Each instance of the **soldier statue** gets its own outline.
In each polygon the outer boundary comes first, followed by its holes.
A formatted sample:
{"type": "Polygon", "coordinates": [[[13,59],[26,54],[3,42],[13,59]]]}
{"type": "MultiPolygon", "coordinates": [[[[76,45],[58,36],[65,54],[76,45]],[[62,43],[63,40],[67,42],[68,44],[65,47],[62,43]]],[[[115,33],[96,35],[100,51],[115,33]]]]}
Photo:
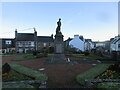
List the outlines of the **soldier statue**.
{"type": "Polygon", "coordinates": [[[56,34],[60,33],[61,22],[61,18],[59,18],[59,22],[58,20],[57,24],[58,25],[56,29],[56,34]]]}

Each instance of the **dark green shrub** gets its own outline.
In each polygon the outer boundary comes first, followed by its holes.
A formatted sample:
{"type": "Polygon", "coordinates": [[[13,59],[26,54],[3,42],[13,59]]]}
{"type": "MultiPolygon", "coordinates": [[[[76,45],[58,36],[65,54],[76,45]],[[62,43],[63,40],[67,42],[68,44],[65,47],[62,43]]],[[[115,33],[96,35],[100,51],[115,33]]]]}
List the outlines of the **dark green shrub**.
{"type": "Polygon", "coordinates": [[[46,53],[45,52],[43,56],[46,57],[49,55],[46,53]]]}
{"type": "Polygon", "coordinates": [[[49,55],[46,53],[40,53],[36,55],[36,59],[37,58],[47,57],[49,55]]]}
{"type": "Polygon", "coordinates": [[[54,53],[54,47],[49,47],[49,53],[54,53]]]}
{"type": "Polygon", "coordinates": [[[117,60],[117,51],[112,51],[111,56],[112,54],[112,60],[117,60]]]}
{"type": "Polygon", "coordinates": [[[85,56],[88,56],[90,54],[88,50],[87,49],[84,53],[85,56]]]}
{"type": "Polygon", "coordinates": [[[33,55],[36,56],[38,53],[38,51],[33,51],[33,55]]]}
{"type": "Polygon", "coordinates": [[[30,54],[34,51],[31,50],[27,50],[26,53],[30,54]]]}

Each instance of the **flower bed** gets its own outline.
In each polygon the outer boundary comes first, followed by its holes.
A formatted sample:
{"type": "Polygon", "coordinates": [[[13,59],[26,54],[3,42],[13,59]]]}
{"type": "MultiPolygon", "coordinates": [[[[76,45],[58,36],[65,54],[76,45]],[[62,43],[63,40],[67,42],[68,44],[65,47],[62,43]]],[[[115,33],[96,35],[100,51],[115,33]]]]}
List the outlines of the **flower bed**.
{"type": "MultiPolygon", "coordinates": [[[[14,64],[10,64],[11,68],[11,71],[9,73],[5,73],[2,75],[3,81],[3,82],[7,82],[16,81],[14,82],[18,81],[33,80],[39,80],[39,82],[42,81],[40,82],[45,81],[48,79],[47,75],[44,74],[37,71],[31,69],[23,66],[21,65],[14,64]]],[[[7,84],[3,85],[3,88],[38,88],[40,85],[36,83],[32,84],[15,84],[11,86],[12,85],[5,85],[7,84]],[[21,85],[24,85],[24,87],[21,87],[21,85]]]]}
{"type": "Polygon", "coordinates": [[[103,73],[97,76],[96,79],[120,79],[120,64],[111,64],[113,65],[109,66],[109,68],[103,73]]]}
{"type": "Polygon", "coordinates": [[[11,81],[15,81],[28,80],[33,80],[33,78],[31,78],[25,75],[19,73],[13,70],[12,70],[8,73],[6,73],[2,74],[2,81],[5,82],[11,81]]]}

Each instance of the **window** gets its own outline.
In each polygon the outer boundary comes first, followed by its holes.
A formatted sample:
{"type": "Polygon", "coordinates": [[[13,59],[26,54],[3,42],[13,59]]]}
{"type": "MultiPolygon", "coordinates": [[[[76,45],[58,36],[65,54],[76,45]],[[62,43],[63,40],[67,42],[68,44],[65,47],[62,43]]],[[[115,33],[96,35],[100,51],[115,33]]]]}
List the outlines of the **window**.
{"type": "Polygon", "coordinates": [[[49,48],[51,46],[50,42],[49,44],[49,48]]]}
{"type": "Polygon", "coordinates": [[[46,47],[46,43],[43,43],[43,46],[46,47]]]}
{"type": "Polygon", "coordinates": [[[10,45],[11,44],[11,40],[6,40],[6,42],[5,43],[10,45]]]}
{"type": "Polygon", "coordinates": [[[120,48],[120,44],[118,44],[118,48],[120,48]]]}
{"type": "Polygon", "coordinates": [[[31,45],[31,42],[29,42],[29,45],[31,45]]]}
{"type": "Polygon", "coordinates": [[[34,47],[34,42],[30,42],[29,44],[33,47],[34,47]]]}

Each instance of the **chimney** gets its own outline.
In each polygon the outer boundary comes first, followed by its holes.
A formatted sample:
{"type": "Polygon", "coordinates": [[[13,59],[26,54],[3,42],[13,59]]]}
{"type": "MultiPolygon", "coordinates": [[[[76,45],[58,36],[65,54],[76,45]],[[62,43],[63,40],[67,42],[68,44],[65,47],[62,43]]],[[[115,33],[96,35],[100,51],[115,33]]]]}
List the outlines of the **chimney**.
{"type": "Polygon", "coordinates": [[[52,39],[53,38],[53,34],[51,34],[52,39]]]}
{"type": "Polygon", "coordinates": [[[15,38],[17,38],[17,29],[15,29],[15,38]]]}
{"type": "Polygon", "coordinates": [[[33,28],[34,30],[34,35],[37,36],[37,32],[35,28],[33,28]]]}
{"type": "Polygon", "coordinates": [[[34,30],[34,37],[35,47],[34,48],[36,52],[37,49],[37,32],[35,28],[33,28],[34,30]]]}
{"type": "Polygon", "coordinates": [[[79,35],[74,35],[74,38],[79,38],[79,35]]]}

